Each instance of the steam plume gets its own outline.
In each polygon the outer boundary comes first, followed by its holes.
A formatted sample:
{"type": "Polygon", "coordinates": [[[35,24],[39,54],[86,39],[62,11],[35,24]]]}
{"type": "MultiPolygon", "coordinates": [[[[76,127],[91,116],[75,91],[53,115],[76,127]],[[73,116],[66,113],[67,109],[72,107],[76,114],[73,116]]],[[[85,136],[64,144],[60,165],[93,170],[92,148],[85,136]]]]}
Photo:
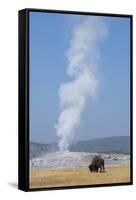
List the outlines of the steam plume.
{"type": "Polygon", "coordinates": [[[59,98],[61,110],[56,127],[56,133],[59,138],[58,144],[60,151],[68,151],[69,147],[73,140],[75,133],[77,127],[79,126],[81,115],[86,105],[88,98],[92,97],[92,98],[96,97],[99,84],[97,76],[97,72],[96,68],[98,64],[99,56],[98,43],[106,37],[107,33],[107,29],[105,24],[101,17],[96,17],[90,16],[92,17],[85,17],[81,18],[79,22],[74,25],[72,31],[72,35],[69,48],[66,53],[66,56],[68,64],[67,71],[67,75],[73,79],[68,82],[61,85],[59,89],[59,98]]]}

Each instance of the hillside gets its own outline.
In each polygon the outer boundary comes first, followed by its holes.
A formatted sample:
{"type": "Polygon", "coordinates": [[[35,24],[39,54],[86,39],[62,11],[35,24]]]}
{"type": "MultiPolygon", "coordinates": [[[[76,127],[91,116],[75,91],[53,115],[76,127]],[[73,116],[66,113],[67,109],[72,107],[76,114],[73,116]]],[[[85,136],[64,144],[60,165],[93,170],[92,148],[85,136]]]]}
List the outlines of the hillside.
{"type": "MultiPolygon", "coordinates": [[[[95,139],[83,141],[79,141],[72,145],[71,144],[70,151],[75,152],[79,152],[98,153],[116,153],[129,154],[130,152],[130,137],[128,136],[121,136],[117,137],[111,137],[95,139]]],[[[44,155],[44,154],[58,151],[57,143],[48,144],[44,144],[32,142],[30,142],[30,159],[39,156],[44,155]]]]}

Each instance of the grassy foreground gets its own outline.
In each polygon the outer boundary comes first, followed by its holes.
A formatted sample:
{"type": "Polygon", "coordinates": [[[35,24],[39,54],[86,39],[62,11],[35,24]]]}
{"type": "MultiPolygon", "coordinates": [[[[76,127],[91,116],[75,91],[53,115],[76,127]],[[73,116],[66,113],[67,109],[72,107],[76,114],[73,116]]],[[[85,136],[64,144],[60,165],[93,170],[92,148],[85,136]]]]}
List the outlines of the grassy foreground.
{"type": "Polygon", "coordinates": [[[41,188],[50,187],[65,186],[84,185],[98,184],[117,183],[130,182],[130,169],[129,164],[123,164],[121,165],[115,165],[106,167],[106,169],[104,173],[90,173],[88,169],[89,168],[76,168],[56,169],[30,169],[30,188],[41,188]]]}

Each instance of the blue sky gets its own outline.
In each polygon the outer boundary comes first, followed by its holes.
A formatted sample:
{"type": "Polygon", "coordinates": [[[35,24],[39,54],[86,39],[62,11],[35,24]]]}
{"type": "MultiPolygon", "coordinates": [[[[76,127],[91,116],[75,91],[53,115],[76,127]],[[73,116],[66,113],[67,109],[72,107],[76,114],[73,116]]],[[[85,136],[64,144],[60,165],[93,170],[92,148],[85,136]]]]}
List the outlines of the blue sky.
{"type": "MultiPolygon", "coordinates": [[[[58,138],[56,136],[54,126],[58,118],[60,109],[59,106],[58,90],[61,84],[69,80],[66,73],[67,63],[65,53],[69,45],[71,34],[70,29],[74,20],[79,17],[73,15],[65,14],[58,14],[38,12],[30,12],[30,140],[33,141],[45,143],[56,142],[58,138]]],[[[81,123],[79,127],[76,131],[76,140],[83,140],[95,138],[115,136],[129,135],[130,123],[129,125],[130,117],[130,111],[129,107],[130,103],[130,54],[129,56],[130,48],[130,28],[129,30],[130,23],[129,18],[113,17],[102,17],[108,27],[108,36],[104,42],[99,45],[99,49],[101,54],[101,57],[98,68],[100,85],[97,99],[95,101],[89,100],[87,105],[81,117],[81,123]]]]}

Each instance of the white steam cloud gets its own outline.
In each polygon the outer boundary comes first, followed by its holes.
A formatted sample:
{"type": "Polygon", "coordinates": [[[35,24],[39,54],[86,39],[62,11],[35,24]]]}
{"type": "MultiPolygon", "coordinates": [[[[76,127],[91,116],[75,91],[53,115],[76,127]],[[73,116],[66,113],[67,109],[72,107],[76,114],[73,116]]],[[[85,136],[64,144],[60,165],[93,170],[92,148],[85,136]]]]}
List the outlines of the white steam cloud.
{"type": "Polygon", "coordinates": [[[99,42],[105,38],[107,34],[107,28],[104,22],[101,17],[95,17],[84,17],[80,19],[80,21],[73,26],[71,39],[69,48],[66,53],[67,62],[68,62],[67,72],[68,76],[72,78],[71,82],[64,83],[60,86],[59,91],[59,98],[61,110],[56,127],[56,133],[59,138],[58,146],[60,151],[68,151],[69,147],[73,140],[74,134],[75,136],[76,128],[79,126],[81,115],[86,105],[88,98],[92,97],[92,98],[96,97],[99,84],[96,67],[97,67],[99,58],[99,53],[98,46],[99,42]]]}

